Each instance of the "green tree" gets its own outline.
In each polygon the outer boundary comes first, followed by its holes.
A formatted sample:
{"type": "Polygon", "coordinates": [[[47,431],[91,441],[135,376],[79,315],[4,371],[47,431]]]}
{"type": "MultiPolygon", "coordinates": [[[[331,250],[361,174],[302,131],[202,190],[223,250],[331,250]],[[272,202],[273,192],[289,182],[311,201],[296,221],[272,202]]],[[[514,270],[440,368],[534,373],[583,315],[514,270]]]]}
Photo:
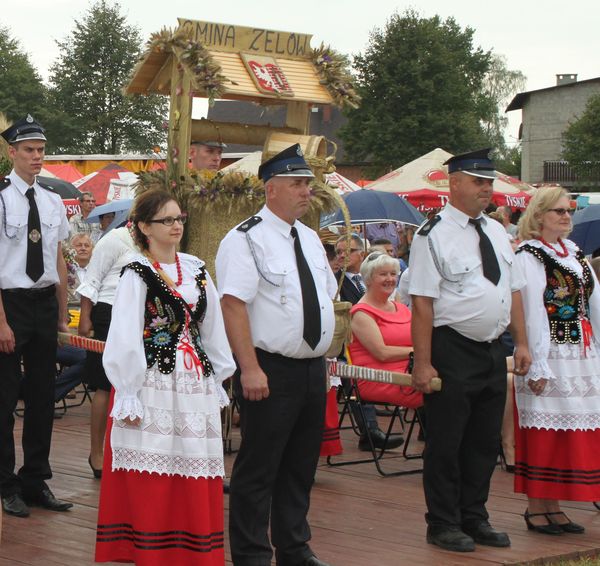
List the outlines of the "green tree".
{"type": "Polygon", "coordinates": [[[507,148],[504,139],[504,132],[508,123],[505,111],[506,106],[515,94],[525,89],[526,77],[521,71],[507,69],[506,57],[492,53],[488,70],[483,80],[481,93],[482,125],[485,136],[493,148],[495,148],[499,157],[504,160],[514,160],[513,152],[507,148]]]}
{"type": "Polygon", "coordinates": [[[39,120],[43,121],[46,93],[45,88],[39,75],[31,63],[28,56],[22,49],[18,41],[11,36],[8,28],[0,26],[0,78],[0,109],[11,123],[30,113],[39,120]]]}
{"type": "Polygon", "coordinates": [[[471,150],[497,141],[497,131],[503,126],[502,118],[499,114],[497,101],[505,96],[505,88],[494,64],[504,62],[491,53],[473,45],[474,29],[467,27],[462,29],[453,18],[443,20],[438,16],[423,18],[412,9],[400,14],[393,14],[383,29],[376,29],[371,33],[369,44],[365,52],[354,57],[354,68],[357,74],[357,88],[363,100],[359,109],[348,111],[348,123],[340,132],[350,157],[356,160],[369,161],[373,164],[370,174],[378,175],[409,161],[437,147],[443,148],[453,153],[471,150]]]}
{"type": "Polygon", "coordinates": [[[65,40],[56,42],[60,49],[60,56],[51,69],[50,101],[54,110],[53,123],[48,125],[50,147],[55,151],[66,153],[103,153],[116,154],[128,151],[145,151],[164,142],[166,136],[162,125],[167,109],[167,99],[161,96],[126,96],[122,90],[139,56],[141,49],[141,37],[138,29],[127,24],[118,3],[111,4],[105,0],[99,0],[90,6],[81,21],[76,20],[74,29],[65,40]]]}
{"type": "Polygon", "coordinates": [[[571,122],[563,134],[563,159],[567,160],[577,175],[580,181],[598,181],[600,177],[600,94],[591,97],[588,101],[585,110],[578,118],[571,122]]]}

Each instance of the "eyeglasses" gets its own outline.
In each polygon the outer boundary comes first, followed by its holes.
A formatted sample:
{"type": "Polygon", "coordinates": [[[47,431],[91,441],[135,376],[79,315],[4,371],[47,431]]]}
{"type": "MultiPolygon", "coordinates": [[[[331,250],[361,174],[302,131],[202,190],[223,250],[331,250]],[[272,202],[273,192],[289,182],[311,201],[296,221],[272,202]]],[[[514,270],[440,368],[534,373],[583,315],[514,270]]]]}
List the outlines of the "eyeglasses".
{"type": "Polygon", "coordinates": [[[172,226],[176,221],[183,225],[187,222],[187,214],[182,214],[176,217],[168,216],[163,218],[150,220],[149,219],[148,223],[160,223],[166,226],[172,226]]]}
{"type": "Polygon", "coordinates": [[[551,209],[548,209],[548,212],[554,212],[558,214],[560,216],[564,216],[564,215],[569,213],[570,211],[569,209],[563,208],[555,208],[551,209]]]}
{"type": "MultiPolygon", "coordinates": [[[[364,250],[357,248],[350,248],[348,251],[351,253],[356,252],[360,252],[364,250]]],[[[338,256],[342,255],[347,252],[345,251],[347,250],[340,250],[336,251],[336,253],[338,256]]]]}

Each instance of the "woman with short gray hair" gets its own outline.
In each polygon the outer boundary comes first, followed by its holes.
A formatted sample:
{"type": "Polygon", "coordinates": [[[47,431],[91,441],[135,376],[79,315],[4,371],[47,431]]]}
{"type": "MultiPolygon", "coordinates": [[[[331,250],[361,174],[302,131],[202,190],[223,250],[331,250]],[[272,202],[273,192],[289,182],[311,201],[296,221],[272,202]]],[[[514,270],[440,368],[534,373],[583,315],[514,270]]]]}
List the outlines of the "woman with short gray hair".
{"type": "MultiPolygon", "coordinates": [[[[351,310],[353,339],[348,348],[352,363],[359,366],[406,373],[412,351],[411,326],[411,312],[406,306],[390,299],[396,289],[398,279],[399,267],[398,261],[383,252],[373,252],[367,256],[359,269],[366,287],[366,292],[360,300],[351,310]]],[[[423,394],[410,387],[358,380],[358,388],[363,401],[393,404],[415,409],[423,405],[423,394]]]]}

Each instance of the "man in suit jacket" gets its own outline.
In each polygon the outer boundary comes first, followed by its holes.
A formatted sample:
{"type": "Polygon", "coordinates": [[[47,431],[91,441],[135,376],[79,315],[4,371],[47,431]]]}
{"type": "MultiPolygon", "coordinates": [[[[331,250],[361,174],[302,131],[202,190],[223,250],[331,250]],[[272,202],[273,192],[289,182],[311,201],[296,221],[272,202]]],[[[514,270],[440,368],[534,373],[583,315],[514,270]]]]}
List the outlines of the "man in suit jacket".
{"type": "MultiPolygon", "coordinates": [[[[365,256],[365,246],[361,238],[356,234],[351,234],[349,248],[346,235],[341,237],[336,241],[336,251],[342,265],[348,260],[347,268],[340,292],[340,300],[356,304],[364,294],[365,287],[360,274],[360,267],[365,256]]],[[[372,404],[362,403],[364,422],[359,408],[356,402],[352,401],[350,405],[354,418],[358,425],[361,435],[359,442],[359,449],[365,451],[371,450],[369,441],[366,434],[367,427],[375,448],[382,448],[385,443],[385,434],[378,426],[375,408],[372,404]]],[[[393,436],[388,439],[386,447],[391,449],[402,445],[404,439],[400,436],[393,436]]],[[[335,275],[338,282],[342,276],[342,271],[338,271],[335,275]]]]}

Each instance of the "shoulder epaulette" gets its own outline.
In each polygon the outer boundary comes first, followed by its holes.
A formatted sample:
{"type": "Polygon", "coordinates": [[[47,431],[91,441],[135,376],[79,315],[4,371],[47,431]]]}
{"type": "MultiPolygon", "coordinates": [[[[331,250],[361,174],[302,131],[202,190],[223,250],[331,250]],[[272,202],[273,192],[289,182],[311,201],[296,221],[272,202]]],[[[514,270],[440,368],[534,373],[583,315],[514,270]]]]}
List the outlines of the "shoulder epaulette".
{"type": "Polygon", "coordinates": [[[437,215],[430,219],[420,226],[416,234],[423,236],[428,236],[431,231],[435,226],[442,218],[438,215],[437,215]]]}
{"type": "Polygon", "coordinates": [[[9,179],[5,177],[0,179],[0,191],[1,191],[7,188],[11,183],[10,179],[9,179]]]}
{"type": "Polygon", "coordinates": [[[48,184],[46,184],[38,180],[37,182],[39,186],[56,194],[59,194],[48,184]]]}
{"type": "Polygon", "coordinates": [[[262,218],[258,216],[252,216],[241,223],[235,230],[245,233],[258,224],[262,221],[262,218]]]}

